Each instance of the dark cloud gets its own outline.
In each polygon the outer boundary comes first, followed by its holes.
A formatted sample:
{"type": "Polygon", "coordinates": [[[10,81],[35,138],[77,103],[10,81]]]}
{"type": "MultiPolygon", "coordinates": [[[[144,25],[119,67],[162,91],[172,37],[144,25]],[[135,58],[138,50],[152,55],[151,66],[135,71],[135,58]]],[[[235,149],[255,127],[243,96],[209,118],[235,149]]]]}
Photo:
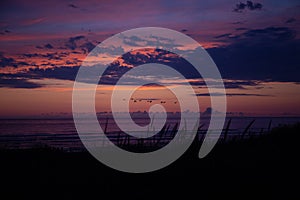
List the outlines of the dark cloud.
{"type": "Polygon", "coordinates": [[[186,29],[182,29],[181,32],[185,33],[189,30],[186,29]]]}
{"type": "Polygon", "coordinates": [[[43,46],[47,49],[53,49],[53,46],[52,45],[48,43],[49,44],[47,44],[43,46]]]}
{"type": "Polygon", "coordinates": [[[245,9],[246,9],[247,5],[245,3],[239,2],[241,3],[236,4],[236,6],[234,10],[232,11],[236,12],[240,12],[245,9]]]}
{"type": "MultiPolygon", "coordinates": [[[[183,58],[175,54],[165,50],[159,49],[139,49],[144,53],[141,53],[138,51],[129,52],[123,55],[117,60],[116,60],[107,67],[103,75],[100,80],[100,84],[115,84],[119,79],[119,78],[133,67],[139,66],[148,63],[153,63],[164,64],[169,66],[181,73],[185,78],[190,79],[197,78],[201,77],[195,68],[187,61],[183,58]],[[155,53],[152,52],[155,51],[155,53]]],[[[130,83],[136,84],[139,79],[130,79],[130,83]]]]}
{"type": "Polygon", "coordinates": [[[17,61],[13,58],[8,57],[4,56],[1,52],[0,54],[0,68],[9,67],[13,67],[17,68],[19,66],[25,66],[34,65],[36,64],[31,64],[24,61],[17,61]]]}
{"type": "Polygon", "coordinates": [[[247,31],[243,34],[243,37],[247,38],[245,39],[252,38],[258,39],[262,40],[259,42],[267,42],[264,40],[271,41],[269,40],[281,42],[294,39],[296,35],[296,32],[291,29],[287,27],[268,27],[264,29],[255,29],[247,31]]]}
{"type": "Polygon", "coordinates": [[[226,33],[228,34],[222,34],[214,37],[218,39],[219,38],[228,37],[232,34],[230,33],[226,33]]]}
{"type": "Polygon", "coordinates": [[[33,53],[27,53],[22,55],[25,57],[31,58],[36,57],[43,57],[43,54],[33,53]]]}
{"type": "Polygon", "coordinates": [[[239,27],[241,28],[236,28],[235,30],[239,31],[246,30],[250,30],[247,28],[239,27]]]}
{"type": "Polygon", "coordinates": [[[76,41],[80,40],[85,38],[85,36],[79,35],[81,36],[77,36],[69,38],[65,45],[68,49],[75,50],[77,47],[76,41]]]}
{"type": "Polygon", "coordinates": [[[73,51],[70,53],[77,54],[82,54],[82,52],[77,51],[73,51]]]}
{"type": "Polygon", "coordinates": [[[5,77],[0,74],[0,89],[1,87],[16,88],[25,88],[29,89],[38,88],[42,87],[43,85],[32,82],[31,83],[28,79],[22,78],[11,78],[5,77]]]}
{"type": "Polygon", "coordinates": [[[39,68],[31,69],[30,70],[26,72],[22,72],[15,74],[0,74],[0,87],[19,88],[29,88],[27,89],[35,88],[39,88],[44,86],[44,85],[32,82],[32,80],[36,79],[37,80],[45,78],[55,79],[66,80],[75,80],[76,75],[79,68],[79,66],[75,67],[56,67],[44,69],[39,68]]]}
{"type": "Polygon", "coordinates": [[[248,96],[263,97],[269,97],[273,95],[256,94],[242,93],[226,93],[226,96],[230,96],[228,97],[235,96],[248,96]]]}
{"type": "Polygon", "coordinates": [[[126,52],[125,51],[121,46],[116,47],[114,46],[106,47],[102,47],[96,46],[92,44],[91,44],[89,48],[92,49],[96,48],[95,49],[95,51],[91,54],[96,56],[100,53],[104,53],[104,52],[110,55],[118,55],[116,56],[122,55],[126,52]]]}
{"type": "Polygon", "coordinates": [[[78,8],[79,7],[73,4],[69,4],[68,7],[74,8],[78,8]]]}
{"type": "Polygon", "coordinates": [[[36,79],[49,78],[65,80],[75,80],[76,75],[80,66],[69,67],[63,66],[61,67],[54,67],[45,69],[37,68],[31,69],[25,74],[20,73],[15,75],[36,79]]]}
{"type": "Polygon", "coordinates": [[[24,61],[19,61],[21,62],[17,62],[17,66],[21,66],[19,65],[24,66],[30,66],[28,65],[37,66],[35,64],[31,64],[24,61]]]}
{"type": "Polygon", "coordinates": [[[9,66],[17,67],[15,59],[6,57],[2,54],[0,52],[0,66],[1,68],[9,66]]]}
{"type": "Polygon", "coordinates": [[[244,87],[251,86],[258,86],[260,83],[258,81],[250,80],[233,80],[231,81],[225,81],[224,84],[226,89],[247,89],[244,87]]]}
{"type": "Polygon", "coordinates": [[[236,22],[230,23],[235,25],[242,24],[243,24],[247,21],[238,21],[236,22]]]}
{"type": "Polygon", "coordinates": [[[140,47],[149,46],[163,46],[166,48],[170,49],[182,46],[177,44],[176,44],[174,40],[169,38],[153,36],[148,37],[150,38],[144,39],[139,37],[134,35],[134,36],[127,37],[123,37],[123,43],[129,45],[129,46],[140,47]]]}
{"type": "Polygon", "coordinates": [[[70,54],[67,52],[58,52],[60,53],[54,52],[56,53],[48,53],[44,54],[36,53],[27,53],[22,55],[23,57],[32,58],[37,58],[35,57],[41,58],[45,58],[49,60],[62,60],[62,58],[67,56],[70,54]]]}
{"type": "Polygon", "coordinates": [[[67,64],[75,64],[71,61],[67,60],[66,63],[67,64]]]}
{"type": "MultiPolygon", "coordinates": [[[[251,96],[262,97],[271,96],[269,95],[258,94],[246,93],[226,93],[226,96],[232,97],[233,96],[251,96]]],[[[196,94],[196,96],[222,96],[225,94],[221,93],[200,93],[196,94]]]]}
{"type": "Polygon", "coordinates": [[[139,43],[144,43],[146,40],[139,38],[141,37],[135,36],[131,36],[129,37],[125,37],[123,40],[124,44],[126,44],[132,46],[145,46],[142,44],[139,43]]]}
{"type": "Polygon", "coordinates": [[[247,1],[247,8],[250,10],[259,10],[263,7],[261,3],[255,3],[251,1],[247,1]]]}
{"type": "Polygon", "coordinates": [[[235,12],[242,12],[247,9],[252,11],[253,10],[261,10],[263,6],[261,3],[255,3],[251,1],[247,1],[246,3],[239,2],[241,3],[236,4],[235,8],[232,10],[235,12]]]}
{"type": "MultiPolygon", "coordinates": [[[[255,89],[259,89],[264,88],[260,86],[261,82],[256,80],[222,80],[225,82],[223,82],[226,89],[247,89],[248,86],[257,88],[255,89]]],[[[194,86],[199,86],[199,88],[206,88],[206,84],[203,79],[198,81],[193,81],[189,83],[194,86]]],[[[209,82],[209,84],[213,87],[220,87],[219,84],[214,84],[214,82],[209,82]]]]}
{"type": "Polygon", "coordinates": [[[68,65],[80,65],[82,61],[81,62],[78,58],[74,58],[71,60],[67,60],[66,63],[68,65]]]}
{"type": "Polygon", "coordinates": [[[300,82],[300,70],[299,66],[300,60],[300,48],[299,50],[300,40],[296,38],[296,32],[288,27],[269,27],[262,29],[251,29],[240,34],[235,38],[221,38],[226,40],[231,44],[224,47],[219,47],[207,49],[213,59],[221,72],[223,78],[227,79],[250,80],[260,80],[283,81],[300,82]]]}
{"type": "Polygon", "coordinates": [[[30,81],[35,79],[37,80],[45,78],[55,79],[66,80],[75,80],[76,75],[80,66],[70,67],[65,66],[59,67],[56,66],[52,64],[49,64],[54,67],[45,69],[43,68],[32,68],[25,72],[21,72],[12,74],[1,74],[0,72],[0,87],[21,88],[36,88],[43,87],[43,85],[42,84],[38,84],[30,81]]]}
{"type": "Polygon", "coordinates": [[[6,29],[2,32],[0,32],[1,35],[3,35],[11,33],[11,31],[6,29]]]}
{"type": "Polygon", "coordinates": [[[296,21],[298,21],[294,18],[290,18],[286,20],[285,23],[290,24],[288,23],[292,23],[296,21]]]}
{"type": "Polygon", "coordinates": [[[36,46],[36,48],[41,49],[53,49],[53,46],[52,45],[48,43],[48,44],[43,45],[45,46],[39,46],[41,45],[36,46]]]}
{"type": "Polygon", "coordinates": [[[94,46],[94,44],[90,42],[87,42],[82,45],[80,47],[84,53],[88,53],[92,51],[96,46],[95,44],[94,46]]]}

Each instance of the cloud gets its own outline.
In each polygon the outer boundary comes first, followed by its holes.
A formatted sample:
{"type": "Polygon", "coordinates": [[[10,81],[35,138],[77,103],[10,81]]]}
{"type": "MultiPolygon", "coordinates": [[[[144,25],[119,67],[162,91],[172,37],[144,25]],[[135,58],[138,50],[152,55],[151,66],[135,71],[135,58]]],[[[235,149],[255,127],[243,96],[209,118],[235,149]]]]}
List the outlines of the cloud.
{"type": "Polygon", "coordinates": [[[298,21],[294,18],[290,18],[286,20],[285,23],[290,24],[288,23],[292,23],[298,21]]]}
{"type": "Polygon", "coordinates": [[[236,25],[243,24],[247,21],[237,21],[232,23],[230,23],[236,25]]]}
{"type": "Polygon", "coordinates": [[[92,44],[84,44],[84,45],[86,48],[89,47],[91,51],[92,50],[95,48],[95,52],[94,50],[91,55],[98,56],[98,54],[106,52],[104,53],[114,56],[119,56],[124,54],[125,52],[125,51],[121,46],[115,47],[116,46],[102,47],[96,46],[91,43],[92,44]]]}
{"type": "Polygon", "coordinates": [[[242,93],[226,93],[226,96],[230,96],[228,97],[235,96],[249,96],[264,97],[270,97],[271,95],[257,94],[242,93]]]}
{"type": "Polygon", "coordinates": [[[291,29],[287,27],[266,27],[268,28],[260,29],[254,29],[246,31],[242,36],[244,36],[246,39],[252,37],[250,38],[260,39],[262,43],[265,40],[271,41],[270,40],[274,41],[283,42],[281,41],[291,40],[295,38],[296,34],[296,32],[291,29]]]}
{"type": "Polygon", "coordinates": [[[81,61],[76,58],[72,58],[74,59],[68,60],[67,59],[65,63],[68,65],[80,65],[81,63],[81,61]]]}
{"type": "Polygon", "coordinates": [[[232,11],[236,12],[240,12],[248,7],[247,6],[245,3],[239,2],[241,3],[236,4],[236,8],[232,11]]]}
{"type": "MultiPolygon", "coordinates": [[[[64,45],[57,48],[67,50],[65,49],[73,50],[70,52],[77,54],[86,54],[92,51],[96,46],[97,45],[89,41],[88,40],[85,36],[81,35],[77,36],[68,38],[66,42],[63,44],[64,45]],[[78,51],[75,51],[76,50],[78,51]]],[[[48,43],[44,45],[37,45],[36,48],[39,49],[54,49],[54,47],[52,44],[48,43]]],[[[31,55],[38,55],[35,53],[30,53],[26,55],[31,55]]],[[[43,57],[42,55],[41,57],[43,57]]]]}
{"type": "Polygon", "coordinates": [[[224,84],[226,89],[247,89],[244,87],[249,86],[258,86],[260,83],[258,81],[250,80],[236,80],[226,81],[225,79],[224,84]]]}
{"type": "Polygon", "coordinates": [[[44,85],[31,82],[31,80],[47,78],[51,79],[70,80],[72,81],[75,80],[76,76],[80,66],[75,66],[71,67],[67,66],[60,66],[58,67],[53,64],[48,63],[44,65],[49,65],[49,64],[53,67],[51,68],[31,68],[26,71],[24,71],[16,73],[0,73],[0,87],[21,88],[36,88],[43,87],[44,85]]]}
{"type": "MultiPolygon", "coordinates": [[[[141,49],[138,51],[128,52],[114,62],[110,64],[104,73],[104,75],[101,79],[101,84],[115,84],[121,76],[132,68],[136,66],[142,65],[148,63],[153,63],[164,64],[169,66],[176,70],[183,75],[187,79],[198,78],[201,76],[198,72],[188,61],[177,55],[168,51],[160,49],[141,49]]],[[[133,83],[142,80],[137,77],[128,80],[133,83]]],[[[158,77],[160,76],[158,73],[158,77]]]]}
{"type": "Polygon", "coordinates": [[[9,66],[17,67],[15,59],[11,58],[8,58],[6,57],[2,54],[0,54],[0,66],[1,68],[9,66]]]}
{"type": "MultiPolygon", "coordinates": [[[[232,97],[233,96],[248,96],[263,97],[269,97],[270,95],[257,94],[249,93],[226,93],[226,96],[232,97]]],[[[224,94],[222,93],[200,93],[196,94],[196,96],[224,96],[224,94]]]]}
{"type": "Polygon", "coordinates": [[[80,66],[76,66],[72,67],[60,66],[62,67],[55,67],[44,69],[39,68],[29,69],[29,71],[25,74],[21,74],[23,73],[16,74],[16,76],[21,76],[36,79],[49,78],[67,80],[75,80],[76,75],[80,66]]]}
{"type": "Polygon", "coordinates": [[[88,40],[85,36],[81,35],[80,36],[70,37],[66,43],[65,42],[65,47],[62,47],[63,50],[66,46],[66,48],[72,50],[73,52],[76,48],[77,50],[79,49],[85,54],[89,53],[90,52],[95,48],[97,47],[96,45],[89,41],[88,40]],[[79,41],[82,40],[84,41],[79,41]],[[83,40],[84,39],[86,40],[83,40]]]}
{"type": "Polygon", "coordinates": [[[262,80],[283,81],[300,82],[300,70],[299,66],[300,60],[300,48],[299,50],[300,40],[296,38],[296,32],[288,27],[268,27],[261,29],[251,29],[239,34],[234,38],[226,37],[225,36],[221,39],[231,44],[226,46],[207,49],[207,50],[217,65],[224,79],[253,80],[262,80]]]}
{"type": "Polygon", "coordinates": [[[11,33],[11,31],[7,29],[6,29],[2,32],[0,32],[0,35],[5,35],[11,33]]]}
{"type": "Polygon", "coordinates": [[[47,44],[43,46],[47,49],[53,49],[53,46],[52,45],[48,43],[49,44],[47,44]]]}
{"type": "Polygon", "coordinates": [[[169,49],[170,49],[182,46],[177,44],[176,44],[174,40],[172,39],[167,38],[163,37],[151,36],[145,39],[134,35],[133,36],[127,37],[124,36],[123,39],[123,43],[128,45],[130,46],[137,47],[154,46],[158,46],[156,47],[162,46],[169,49]]]}
{"type": "Polygon", "coordinates": [[[79,7],[73,4],[69,4],[68,7],[74,8],[78,8],[79,7]]]}
{"type": "Polygon", "coordinates": [[[52,45],[48,43],[49,44],[45,44],[44,46],[37,45],[36,48],[39,49],[53,49],[53,46],[52,45]]]}
{"type": "MultiPolygon", "coordinates": [[[[125,54],[117,60],[109,65],[104,74],[100,79],[101,84],[115,84],[119,79],[119,78],[133,67],[148,63],[154,63],[166,64],[175,69],[185,76],[187,78],[199,78],[198,72],[184,59],[174,54],[167,51],[156,49],[146,49],[141,51],[136,51],[130,52],[125,54]]],[[[38,53],[29,53],[23,54],[21,58],[45,58],[41,64],[40,63],[40,68],[31,68],[24,72],[16,73],[14,77],[23,78],[30,78],[35,79],[50,78],[68,80],[74,80],[79,67],[81,63],[81,61],[77,59],[67,57],[66,52],[56,52],[54,53],[48,53],[44,54],[38,53]],[[55,60],[64,61],[65,65],[69,66],[59,66],[50,60],[55,60]],[[44,68],[45,65],[47,68],[44,68]],[[52,68],[48,68],[49,66],[52,68]]],[[[111,53],[120,52],[117,54],[122,55],[124,51],[121,47],[109,47],[111,48],[104,49],[111,53]]],[[[18,66],[16,61],[12,59],[5,58],[3,65],[7,66],[7,61],[11,65],[18,66]]],[[[131,85],[141,80],[135,77],[133,78],[127,78],[131,85]]],[[[88,49],[95,46],[92,44],[85,43],[79,47],[88,49]]],[[[99,66],[91,66],[91,69],[95,68],[95,69],[99,66]]],[[[23,65],[27,65],[29,63],[18,63],[23,65]]]]}
{"type": "MultiPolygon", "coordinates": [[[[223,79],[223,82],[226,89],[249,89],[246,87],[256,87],[256,89],[260,88],[260,86],[261,82],[256,80],[231,80],[223,79]]],[[[199,86],[199,88],[203,88],[206,87],[206,82],[202,79],[198,79],[200,80],[190,80],[189,83],[194,86],[199,86]]],[[[218,83],[217,85],[216,82],[212,81],[208,81],[209,85],[213,86],[211,87],[216,87],[216,88],[220,87],[218,83]]]]}
{"type": "Polygon", "coordinates": [[[75,50],[77,47],[76,41],[80,40],[85,38],[85,36],[79,35],[81,36],[77,36],[69,38],[65,45],[68,49],[75,50]]]}
{"type": "Polygon", "coordinates": [[[1,87],[16,88],[25,88],[30,89],[39,88],[43,86],[43,85],[32,82],[31,83],[29,79],[21,78],[10,78],[4,77],[0,75],[0,89],[1,87]]]}
{"type": "Polygon", "coordinates": [[[233,11],[234,12],[242,12],[247,9],[252,11],[253,10],[261,10],[263,6],[261,3],[255,3],[251,1],[246,1],[248,2],[244,3],[241,2],[237,4],[236,5],[233,11]]]}
{"type": "MultiPolygon", "coordinates": [[[[288,27],[267,27],[260,29],[240,29],[238,33],[227,33],[218,36],[214,39],[219,40],[227,41],[230,45],[219,47],[211,48],[207,50],[217,65],[224,79],[232,80],[224,82],[226,89],[247,89],[248,86],[258,87],[261,82],[255,80],[270,81],[287,81],[300,82],[300,70],[298,66],[300,59],[298,55],[300,55],[299,48],[300,41],[296,37],[296,32],[288,27]]],[[[85,52],[92,50],[95,46],[92,42],[86,41],[84,35],[68,38],[67,45],[73,51],[50,53],[32,53],[22,54],[23,58],[44,58],[41,68],[30,69],[26,72],[18,73],[13,76],[20,79],[35,79],[50,78],[66,80],[74,80],[77,72],[80,65],[80,61],[67,57],[72,52],[80,53],[81,50],[85,52]],[[65,61],[65,66],[59,66],[49,60],[61,60],[65,61]],[[51,66],[53,68],[43,69],[42,66],[51,66]],[[74,67],[66,66],[68,65],[74,65],[74,67]]],[[[126,53],[118,60],[110,65],[105,72],[105,76],[101,78],[102,84],[113,84],[126,72],[135,66],[153,62],[169,65],[180,73],[187,79],[193,79],[201,77],[197,71],[185,60],[176,55],[164,50],[145,49],[144,51],[126,53]]],[[[0,67],[26,65],[30,65],[30,63],[17,61],[17,58],[11,58],[0,54],[0,67]]],[[[125,51],[120,47],[108,47],[105,51],[112,53],[118,52],[118,55],[122,55],[125,51]]],[[[200,86],[205,85],[203,81],[194,82],[190,83],[195,86],[200,86]]],[[[45,44],[41,48],[49,48],[54,47],[50,44],[45,44]]],[[[172,44],[171,40],[164,39],[163,42],[172,44]]],[[[144,42],[139,38],[133,38],[138,42],[144,42]]],[[[160,38],[151,38],[151,42],[155,41],[160,38]]]]}
{"type": "Polygon", "coordinates": [[[218,39],[219,38],[229,37],[231,34],[232,33],[228,33],[226,34],[222,34],[214,37],[218,39]]]}
{"type": "Polygon", "coordinates": [[[8,67],[12,67],[17,68],[19,66],[26,66],[33,65],[35,64],[31,64],[24,61],[16,61],[14,58],[6,57],[1,53],[0,54],[0,68],[8,67]]]}
{"type": "Polygon", "coordinates": [[[94,44],[90,42],[87,42],[83,44],[79,47],[83,50],[83,51],[85,54],[90,52],[97,46],[95,45],[94,44]]]}
{"type": "Polygon", "coordinates": [[[26,53],[22,55],[23,57],[32,58],[45,58],[49,60],[64,60],[62,59],[70,54],[66,52],[62,52],[58,53],[56,52],[54,53],[48,53],[44,54],[36,53],[26,53]]]}
{"type": "Polygon", "coordinates": [[[238,31],[249,30],[248,28],[241,27],[239,28],[234,29],[238,31]]]}
{"type": "Polygon", "coordinates": [[[260,10],[262,8],[262,4],[260,3],[254,3],[251,1],[247,1],[247,6],[249,10],[260,10]]]}

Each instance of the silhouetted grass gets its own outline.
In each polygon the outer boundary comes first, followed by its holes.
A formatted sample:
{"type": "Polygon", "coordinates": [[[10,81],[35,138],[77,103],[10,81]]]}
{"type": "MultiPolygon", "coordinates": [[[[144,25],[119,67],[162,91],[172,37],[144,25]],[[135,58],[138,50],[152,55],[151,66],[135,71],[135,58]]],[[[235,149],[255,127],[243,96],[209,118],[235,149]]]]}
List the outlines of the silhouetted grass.
{"type": "Polygon", "coordinates": [[[256,120],[252,120],[247,126],[243,132],[241,136],[241,139],[244,139],[245,136],[248,132],[250,128],[253,124],[255,121],[256,120]]]}
{"type": "MultiPolygon", "coordinates": [[[[141,139],[133,138],[128,137],[130,136],[121,137],[120,133],[117,134],[116,143],[120,146],[124,147],[133,146],[133,148],[141,148],[139,149],[148,148],[151,152],[151,150],[165,145],[175,136],[178,131],[179,124],[177,123],[174,125],[168,124],[164,125],[162,129],[154,137],[150,138],[141,139]],[[137,144],[137,147],[134,147],[134,144],[137,144]]],[[[261,135],[269,133],[271,130],[272,119],[267,125],[266,132],[263,127],[259,130],[252,130],[251,128],[255,122],[255,119],[249,122],[249,124],[244,128],[242,132],[238,133],[232,133],[232,129],[230,127],[232,123],[232,119],[229,119],[226,124],[225,128],[223,129],[221,137],[220,136],[219,141],[224,143],[232,141],[245,140],[253,139],[261,135]]],[[[197,129],[197,135],[196,140],[203,141],[207,130],[202,129],[206,124],[200,124],[197,129]]],[[[189,133],[186,123],[185,123],[183,127],[182,131],[186,133],[187,138],[189,133]]],[[[151,131],[155,132],[155,128],[152,123],[148,127],[148,135],[151,131]]],[[[132,150],[132,147],[128,148],[132,150]]],[[[185,138],[180,138],[183,140],[185,138]]]]}
{"type": "Polygon", "coordinates": [[[224,137],[223,138],[224,142],[226,142],[228,133],[229,131],[230,126],[231,122],[231,120],[230,118],[225,129],[224,133],[224,137]]]}

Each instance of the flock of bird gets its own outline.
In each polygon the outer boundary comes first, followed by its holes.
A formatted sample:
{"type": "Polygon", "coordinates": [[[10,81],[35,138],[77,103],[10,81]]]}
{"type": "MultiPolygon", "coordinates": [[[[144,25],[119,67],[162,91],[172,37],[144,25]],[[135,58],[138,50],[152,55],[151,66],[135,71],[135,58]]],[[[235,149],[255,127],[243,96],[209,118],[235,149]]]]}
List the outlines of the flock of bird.
{"type": "MultiPolygon", "coordinates": [[[[134,103],[139,102],[145,101],[149,103],[153,103],[151,102],[156,101],[159,99],[155,100],[157,99],[153,100],[155,99],[147,99],[149,100],[145,99],[137,99],[131,98],[130,100],[134,102],[134,103]]],[[[168,102],[166,101],[162,101],[161,99],[160,103],[162,104],[166,104],[168,102]]],[[[172,102],[175,104],[177,104],[177,101],[172,102]]],[[[124,102],[126,99],[123,99],[124,102]]]]}

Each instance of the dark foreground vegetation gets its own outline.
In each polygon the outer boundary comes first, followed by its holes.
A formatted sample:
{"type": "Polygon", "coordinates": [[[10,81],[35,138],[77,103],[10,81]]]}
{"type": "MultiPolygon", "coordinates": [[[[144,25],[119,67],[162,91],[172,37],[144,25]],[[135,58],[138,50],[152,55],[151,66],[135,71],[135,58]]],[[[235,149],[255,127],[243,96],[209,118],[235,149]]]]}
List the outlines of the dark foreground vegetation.
{"type": "Polygon", "coordinates": [[[203,159],[198,159],[197,155],[201,144],[195,140],[193,144],[183,156],[171,165],[158,171],[142,174],[132,174],[115,171],[103,165],[86,152],[64,152],[56,149],[44,148],[21,150],[0,150],[1,176],[1,195],[10,197],[9,199],[35,196],[41,199],[50,198],[81,197],[85,199],[142,199],[146,198],[157,199],[165,198],[169,199],[173,197],[177,199],[209,199],[217,197],[221,199],[297,199],[299,184],[299,145],[300,123],[292,126],[283,126],[273,129],[268,133],[263,134],[258,137],[249,137],[242,139],[218,143],[211,153],[203,159]]]}

